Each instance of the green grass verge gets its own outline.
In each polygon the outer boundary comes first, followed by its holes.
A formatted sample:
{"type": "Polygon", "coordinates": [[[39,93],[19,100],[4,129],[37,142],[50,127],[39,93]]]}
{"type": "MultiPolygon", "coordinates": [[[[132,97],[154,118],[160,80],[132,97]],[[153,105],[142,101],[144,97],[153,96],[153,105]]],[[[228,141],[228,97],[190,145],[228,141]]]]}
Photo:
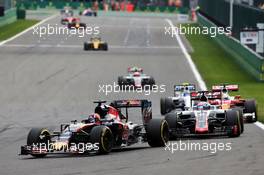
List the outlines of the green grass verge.
{"type": "MultiPolygon", "coordinates": [[[[218,45],[211,37],[204,35],[186,35],[187,38],[195,51],[191,55],[191,56],[198,69],[206,83],[209,89],[213,84],[226,83],[234,83],[239,84],[240,89],[238,93],[234,93],[240,95],[244,98],[256,98],[258,105],[258,120],[264,122],[264,83],[258,82],[250,75],[235,63],[234,58],[218,45]]],[[[192,25],[197,25],[196,23],[192,25]]]]}
{"type": "Polygon", "coordinates": [[[34,20],[18,20],[10,24],[0,27],[0,41],[3,40],[5,40],[17,34],[30,27],[40,21],[34,20]]]}

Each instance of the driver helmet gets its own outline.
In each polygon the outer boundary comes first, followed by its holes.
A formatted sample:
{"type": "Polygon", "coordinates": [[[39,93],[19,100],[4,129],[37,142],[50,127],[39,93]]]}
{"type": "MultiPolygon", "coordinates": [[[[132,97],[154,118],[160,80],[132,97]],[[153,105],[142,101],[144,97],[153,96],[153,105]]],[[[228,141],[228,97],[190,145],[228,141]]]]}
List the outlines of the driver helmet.
{"type": "Polygon", "coordinates": [[[230,99],[229,98],[228,90],[227,89],[223,89],[222,92],[222,99],[226,100],[230,99]]]}
{"type": "Polygon", "coordinates": [[[210,104],[206,102],[199,102],[197,105],[197,109],[200,110],[209,110],[210,108],[210,104]]]}
{"type": "Polygon", "coordinates": [[[95,110],[95,113],[99,114],[100,118],[105,118],[106,114],[107,116],[108,111],[108,107],[104,105],[99,105],[101,106],[97,106],[95,110]]]}
{"type": "Polygon", "coordinates": [[[87,121],[87,123],[96,123],[100,122],[100,115],[96,113],[89,115],[87,121]]]}
{"type": "Polygon", "coordinates": [[[133,76],[135,77],[139,77],[140,75],[140,73],[138,72],[134,72],[133,76]]]}

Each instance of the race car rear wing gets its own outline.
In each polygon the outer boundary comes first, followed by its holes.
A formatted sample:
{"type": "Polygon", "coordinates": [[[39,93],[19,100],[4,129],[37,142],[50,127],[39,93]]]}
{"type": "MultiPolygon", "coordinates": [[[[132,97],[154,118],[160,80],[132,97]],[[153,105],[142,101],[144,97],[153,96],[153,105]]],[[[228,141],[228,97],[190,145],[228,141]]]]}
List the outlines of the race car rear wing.
{"type": "Polygon", "coordinates": [[[222,84],[224,85],[216,85],[212,86],[212,91],[223,91],[225,89],[229,91],[238,91],[239,90],[239,86],[234,84],[232,85],[228,85],[222,84]]]}
{"type": "Polygon", "coordinates": [[[222,95],[221,91],[197,91],[195,92],[191,92],[191,99],[192,101],[197,100],[203,101],[208,100],[222,99],[222,95]]]}
{"type": "Polygon", "coordinates": [[[128,108],[141,108],[142,119],[143,123],[144,124],[148,123],[149,120],[152,119],[152,105],[151,101],[145,100],[147,99],[142,100],[136,99],[132,99],[134,100],[116,100],[111,103],[111,106],[118,109],[123,108],[127,109],[126,110],[126,116],[128,119],[128,108]]]}
{"type": "MultiPolygon", "coordinates": [[[[133,67],[128,67],[128,70],[127,68],[128,73],[135,72],[133,69],[133,67]]],[[[143,73],[143,69],[141,68],[137,68],[136,71],[137,72],[143,73]]]]}
{"type": "Polygon", "coordinates": [[[195,91],[196,90],[196,86],[193,84],[183,84],[179,85],[174,85],[174,92],[181,92],[185,90],[190,91],[195,91]]]}

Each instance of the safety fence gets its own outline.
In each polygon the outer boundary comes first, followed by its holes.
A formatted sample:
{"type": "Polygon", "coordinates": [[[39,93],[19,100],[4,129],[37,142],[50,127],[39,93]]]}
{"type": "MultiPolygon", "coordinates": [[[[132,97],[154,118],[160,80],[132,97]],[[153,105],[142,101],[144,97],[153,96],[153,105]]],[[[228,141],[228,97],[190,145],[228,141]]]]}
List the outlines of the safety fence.
{"type": "MultiPolygon", "coordinates": [[[[260,8],[252,7],[247,5],[234,3],[233,8],[233,27],[232,34],[235,38],[239,39],[240,35],[240,31],[245,28],[256,28],[256,24],[259,23],[264,23],[264,10],[258,9],[260,8]]],[[[230,3],[229,1],[221,0],[199,0],[200,12],[205,16],[218,25],[226,27],[230,25],[230,3]]]]}
{"type": "MultiPolygon", "coordinates": [[[[262,81],[264,82],[264,59],[249,49],[245,46],[241,45],[239,41],[234,38],[233,37],[222,34],[222,35],[218,34],[215,38],[215,41],[230,54],[233,56],[238,65],[245,69],[248,73],[255,77],[257,80],[262,81]]],[[[200,14],[198,14],[198,21],[202,26],[211,27],[215,27],[217,26],[208,19],[200,14]]]]}

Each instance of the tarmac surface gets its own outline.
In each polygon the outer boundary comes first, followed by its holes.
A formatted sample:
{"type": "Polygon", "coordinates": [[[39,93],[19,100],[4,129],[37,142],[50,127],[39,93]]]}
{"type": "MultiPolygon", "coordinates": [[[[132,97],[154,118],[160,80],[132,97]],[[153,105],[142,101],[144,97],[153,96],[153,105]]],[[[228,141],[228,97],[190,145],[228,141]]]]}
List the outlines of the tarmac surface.
{"type": "MultiPolygon", "coordinates": [[[[178,150],[172,153],[164,148],[151,148],[146,144],[138,144],[131,147],[115,151],[107,155],[96,156],[84,155],[80,156],[66,155],[51,155],[41,159],[35,159],[30,156],[18,156],[20,146],[25,144],[28,131],[33,127],[45,127],[58,130],[60,123],[65,123],[75,119],[82,120],[81,114],[91,114],[95,106],[92,102],[96,100],[109,100],[138,98],[151,100],[153,104],[153,117],[160,117],[159,101],[160,97],[173,95],[173,85],[185,82],[197,83],[191,70],[175,38],[164,34],[164,27],[169,26],[164,17],[142,15],[134,16],[102,16],[95,17],[82,17],[82,21],[88,26],[99,27],[101,38],[109,44],[109,51],[83,51],[83,43],[89,40],[90,36],[80,37],[72,35],[53,35],[40,37],[31,30],[15,39],[0,46],[0,175],[27,175],[31,174],[38,175],[80,175],[84,174],[95,175],[107,174],[134,175],[149,174],[153,175],[168,174],[247,175],[263,175],[263,165],[264,131],[252,124],[246,124],[244,133],[238,138],[221,138],[184,140],[180,142],[206,144],[211,145],[211,150],[178,150]],[[166,84],[166,92],[151,93],[149,96],[142,93],[113,93],[106,94],[99,91],[101,85],[113,85],[119,75],[126,75],[127,67],[138,66],[143,68],[145,73],[154,77],[158,86],[166,84]],[[232,149],[213,153],[214,143],[230,144],[232,149]]],[[[60,16],[56,16],[42,24],[43,27],[48,24],[60,26],[60,16]]],[[[130,121],[140,122],[140,116],[135,111],[131,111],[130,121]]],[[[178,24],[177,17],[169,16],[174,24],[178,24]]],[[[180,140],[170,142],[179,145],[180,140]]]]}

